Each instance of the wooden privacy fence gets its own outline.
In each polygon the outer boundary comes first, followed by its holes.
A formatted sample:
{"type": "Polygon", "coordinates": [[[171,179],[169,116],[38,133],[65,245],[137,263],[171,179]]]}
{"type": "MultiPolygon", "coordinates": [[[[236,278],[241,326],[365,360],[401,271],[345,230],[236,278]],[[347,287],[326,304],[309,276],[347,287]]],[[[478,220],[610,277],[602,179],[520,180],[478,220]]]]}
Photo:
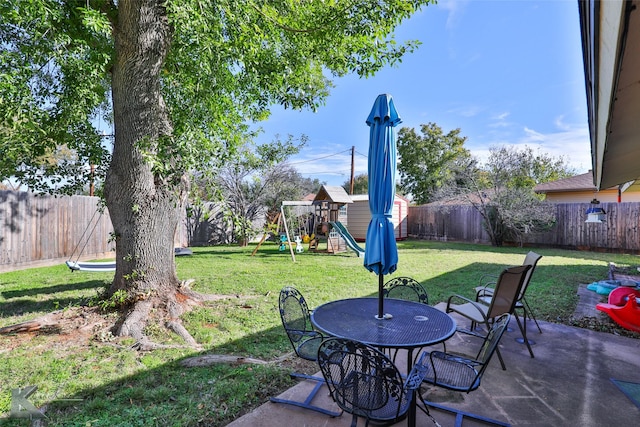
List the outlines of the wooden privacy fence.
{"type": "MultiPolygon", "coordinates": [[[[115,244],[108,241],[113,230],[108,210],[101,214],[97,212],[99,198],[86,196],[56,196],[36,195],[32,193],[0,190],[0,271],[7,271],[34,266],[61,263],[73,257],[74,261],[79,255],[82,260],[113,257],[115,244]]],[[[177,247],[187,245],[187,234],[185,224],[182,220],[176,233],[175,242],[177,247]]]]}
{"type": "MultiPolygon", "coordinates": [[[[626,202],[624,203],[602,203],[598,206],[606,210],[606,220],[602,223],[586,223],[586,210],[593,206],[589,203],[571,203],[555,204],[556,214],[556,224],[547,232],[524,235],[524,245],[554,247],[570,249],[619,252],[640,253],[640,202],[626,202]]],[[[482,218],[476,209],[470,206],[448,206],[444,208],[430,205],[408,207],[409,236],[422,239],[446,241],[459,241],[490,244],[490,239],[482,224],[482,218]]],[[[507,242],[512,245],[519,242],[507,242]]]]}
{"type": "MultiPolygon", "coordinates": [[[[77,245],[82,252],[81,260],[114,257],[113,246],[109,241],[112,226],[107,209],[103,215],[96,214],[99,198],[83,196],[38,196],[31,193],[10,191],[0,191],[0,271],[4,271],[63,262],[71,257],[77,245]]],[[[640,253],[640,203],[635,202],[599,204],[606,210],[606,221],[602,223],[585,223],[587,209],[592,207],[590,203],[555,204],[557,222],[550,231],[525,236],[524,245],[545,246],[573,249],[640,253]]],[[[472,206],[447,206],[445,211],[440,207],[425,205],[408,207],[408,237],[445,241],[458,241],[489,244],[490,240],[482,224],[482,218],[472,206]]],[[[197,243],[196,228],[185,220],[180,222],[175,239],[176,248],[197,243]]],[[[215,243],[214,239],[207,237],[205,244],[215,243]]],[[[205,234],[210,237],[210,230],[205,234]]]]}
{"type": "Polygon", "coordinates": [[[84,196],[62,196],[55,197],[15,191],[0,191],[0,270],[4,271],[33,265],[44,264],[48,261],[62,261],[70,258],[77,245],[86,245],[82,253],[83,259],[113,256],[112,247],[108,242],[112,228],[108,210],[101,215],[97,210],[99,198],[84,196]],[[79,241],[84,234],[84,241],[79,241]]]}
{"type": "Polygon", "coordinates": [[[490,243],[489,237],[482,224],[482,219],[478,211],[471,206],[448,206],[444,207],[428,205],[421,206],[410,206],[408,210],[408,233],[410,237],[430,240],[449,241],[460,241],[478,243],[490,243]]]}

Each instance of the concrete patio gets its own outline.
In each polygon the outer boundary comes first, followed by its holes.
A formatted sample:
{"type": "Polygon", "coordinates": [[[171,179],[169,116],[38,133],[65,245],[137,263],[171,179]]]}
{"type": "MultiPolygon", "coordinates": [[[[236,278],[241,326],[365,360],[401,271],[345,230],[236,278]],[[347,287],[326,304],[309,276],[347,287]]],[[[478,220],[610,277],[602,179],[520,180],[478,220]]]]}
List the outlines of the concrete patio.
{"type": "MultiPolygon", "coordinates": [[[[539,334],[533,322],[528,323],[528,336],[537,343],[533,347],[535,358],[530,357],[526,347],[514,340],[521,336],[516,324],[512,319],[511,330],[503,336],[500,347],[508,370],[503,371],[496,357],[493,358],[478,390],[465,394],[425,386],[425,398],[438,404],[519,426],[571,426],[592,427],[637,425],[640,419],[640,410],[610,379],[640,384],[640,340],[547,322],[540,322],[543,333],[539,334]]],[[[350,426],[351,414],[345,414],[335,418],[291,406],[268,402],[229,424],[229,427],[284,426],[326,427],[350,426]]],[[[478,339],[457,333],[447,343],[447,351],[459,351],[466,354],[477,352],[478,339]]],[[[314,384],[308,381],[303,381],[283,393],[281,397],[293,399],[304,399],[314,384]]],[[[586,299],[592,298],[597,301],[596,293],[582,293],[578,310],[583,310],[583,315],[600,315],[586,299]]],[[[455,415],[431,408],[431,413],[443,427],[455,425],[455,415]]],[[[335,410],[339,410],[327,394],[327,389],[323,386],[313,404],[335,410]]],[[[434,423],[419,410],[417,426],[430,426],[434,423]]],[[[465,418],[463,426],[486,425],[465,418]]],[[[464,320],[457,318],[458,323],[465,325],[464,320]]],[[[406,426],[406,420],[395,425],[406,426]]],[[[359,420],[359,425],[364,425],[364,420],[359,420]]],[[[405,366],[401,360],[398,366],[405,366]]]]}

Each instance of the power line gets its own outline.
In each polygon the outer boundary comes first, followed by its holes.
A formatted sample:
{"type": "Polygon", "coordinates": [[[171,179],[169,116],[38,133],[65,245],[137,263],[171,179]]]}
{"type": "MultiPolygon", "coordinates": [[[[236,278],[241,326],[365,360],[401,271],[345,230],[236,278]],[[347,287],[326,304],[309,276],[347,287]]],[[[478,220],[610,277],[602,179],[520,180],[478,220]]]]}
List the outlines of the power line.
{"type": "Polygon", "coordinates": [[[346,152],[351,151],[351,149],[348,149],[341,152],[330,154],[325,156],[319,157],[312,159],[294,162],[287,162],[287,164],[292,165],[313,162],[315,161],[324,159],[342,154],[346,152]]]}
{"type": "Polygon", "coordinates": [[[332,171],[320,172],[305,172],[297,171],[302,175],[346,175],[350,173],[350,170],[341,170],[335,171],[337,170],[330,170],[332,171]]]}

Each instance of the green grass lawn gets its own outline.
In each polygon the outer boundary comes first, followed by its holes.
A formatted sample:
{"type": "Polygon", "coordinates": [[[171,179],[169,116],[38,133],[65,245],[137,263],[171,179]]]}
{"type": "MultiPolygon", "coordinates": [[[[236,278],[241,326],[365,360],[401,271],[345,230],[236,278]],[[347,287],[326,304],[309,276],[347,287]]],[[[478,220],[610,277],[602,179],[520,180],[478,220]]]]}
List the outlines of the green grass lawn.
{"type": "MultiPolygon", "coordinates": [[[[72,273],[63,265],[0,274],[0,327],[27,321],[55,310],[62,310],[69,319],[69,328],[0,336],[0,414],[0,425],[29,426],[29,420],[8,419],[12,389],[35,385],[39,388],[29,399],[37,406],[46,405],[47,426],[222,426],[293,384],[287,375],[293,362],[262,365],[219,365],[186,369],[179,362],[184,358],[201,354],[229,354],[271,361],[292,351],[282,328],[277,310],[279,289],[292,284],[303,293],[311,307],[339,298],[377,295],[377,277],[362,267],[363,260],[351,252],[335,255],[307,252],[297,255],[294,264],[288,252],[279,252],[277,244],[267,243],[252,257],[253,247],[226,246],[195,248],[193,256],[176,258],[179,279],[196,279],[192,287],[198,291],[227,297],[193,310],[182,318],[186,327],[205,350],[201,352],[183,348],[159,350],[143,353],[132,349],[133,340],[112,337],[105,329],[115,318],[108,316],[98,325],[84,317],[81,307],[91,301],[110,280],[112,273],[72,273]]],[[[412,276],[426,287],[432,305],[444,300],[453,292],[471,297],[481,275],[497,273],[506,266],[521,264],[529,248],[494,248],[489,246],[409,240],[399,243],[399,268],[392,276],[412,276]]],[[[640,265],[637,256],[548,249],[534,249],[543,255],[534,274],[527,296],[539,319],[570,324],[577,300],[576,291],[579,284],[605,279],[609,260],[624,265],[640,265]]],[[[146,331],[158,341],[179,344],[179,339],[157,326],[146,331]]]]}

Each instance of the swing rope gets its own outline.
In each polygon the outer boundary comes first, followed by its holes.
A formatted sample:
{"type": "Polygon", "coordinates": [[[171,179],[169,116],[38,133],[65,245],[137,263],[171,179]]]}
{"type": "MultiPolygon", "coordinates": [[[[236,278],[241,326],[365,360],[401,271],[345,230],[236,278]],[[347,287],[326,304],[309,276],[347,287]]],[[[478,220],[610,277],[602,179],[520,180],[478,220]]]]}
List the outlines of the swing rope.
{"type": "Polygon", "coordinates": [[[84,237],[89,229],[97,213],[100,212],[100,216],[101,218],[104,212],[100,209],[96,209],[93,214],[89,222],[89,223],[80,237],[78,241],[69,258],[69,261],[76,263],[78,262],[80,257],[84,251],[99,222],[99,217],[95,222],[88,235],[85,240],[84,237]],[[72,260],[75,253],[78,248],[83,241],[85,241],[81,248],[75,260],[72,260]]]}

